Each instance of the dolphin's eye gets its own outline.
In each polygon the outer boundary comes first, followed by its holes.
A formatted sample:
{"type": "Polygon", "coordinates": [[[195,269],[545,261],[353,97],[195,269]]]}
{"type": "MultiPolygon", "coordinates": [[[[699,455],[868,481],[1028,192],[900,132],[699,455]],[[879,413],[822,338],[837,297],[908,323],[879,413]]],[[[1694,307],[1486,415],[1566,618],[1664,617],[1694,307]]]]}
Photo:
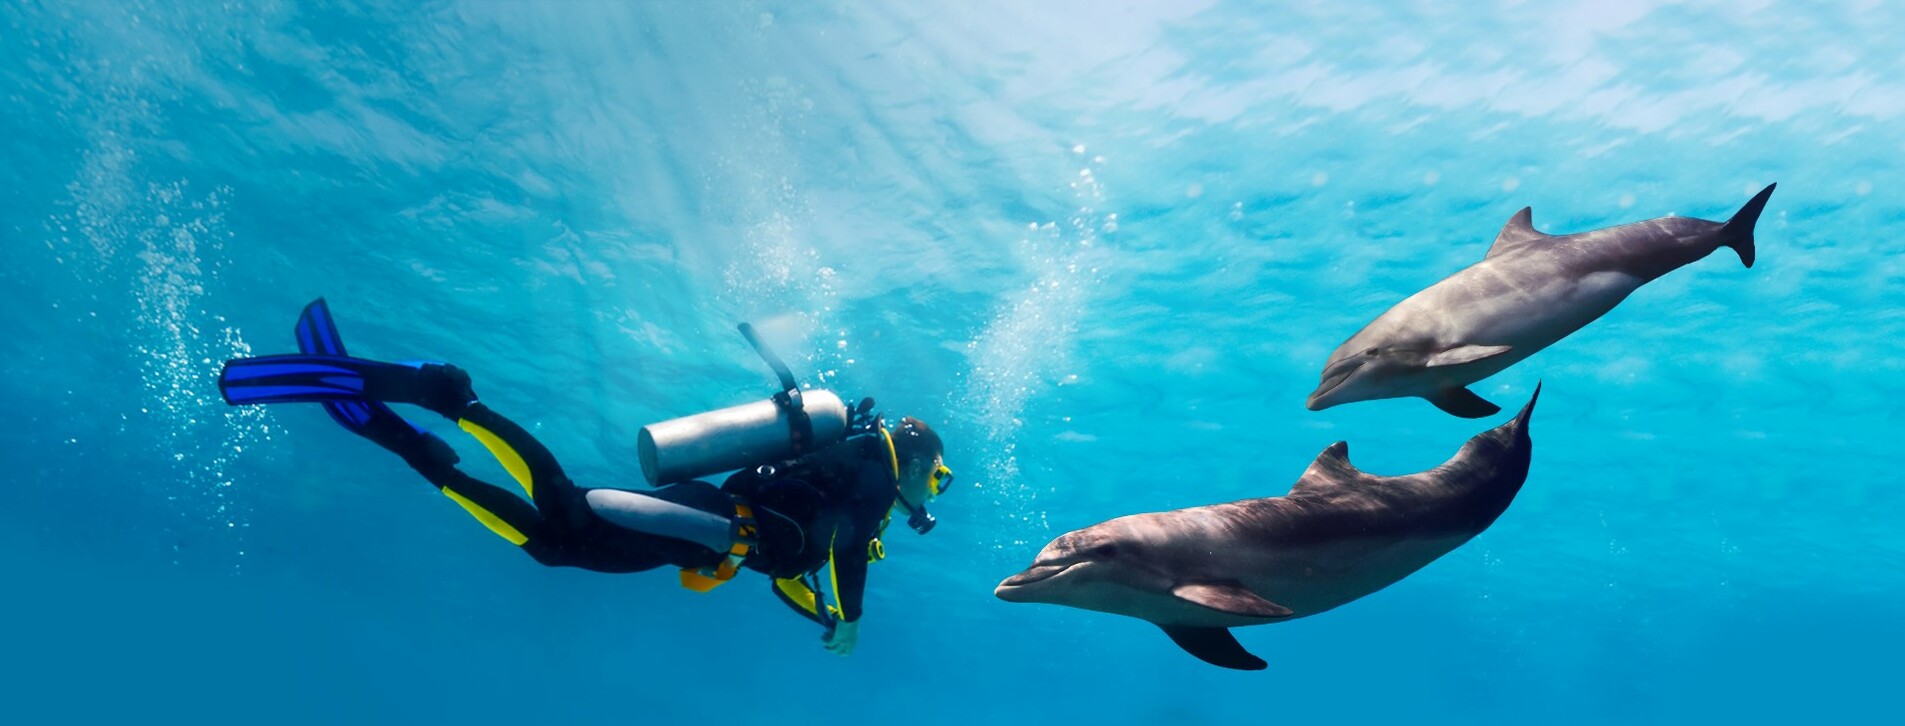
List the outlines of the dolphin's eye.
{"type": "Polygon", "coordinates": [[[1096,547],[1091,550],[1091,554],[1095,557],[1106,558],[1115,557],[1119,549],[1113,544],[1104,544],[1096,547]]]}
{"type": "Polygon", "coordinates": [[[1367,356],[1377,356],[1380,352],[1380,348],[1372,347],[1365,350],[1363,354],[1367,356]]]}

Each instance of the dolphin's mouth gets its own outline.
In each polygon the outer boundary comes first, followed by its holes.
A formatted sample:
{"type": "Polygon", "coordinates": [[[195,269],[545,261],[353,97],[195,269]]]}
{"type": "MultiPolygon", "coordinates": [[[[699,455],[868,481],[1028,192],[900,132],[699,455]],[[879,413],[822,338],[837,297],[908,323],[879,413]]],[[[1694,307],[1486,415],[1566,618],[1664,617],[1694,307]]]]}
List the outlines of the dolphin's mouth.
{"type": "Polygon", "coordinates": [[[1000,588],[1024,586],[1047,580],[1064,572],[1079,563],[1072,563],[1068,564],[1035,565],[1016,575],[1010,577],[1000,583],[1000,588]]]}
{"type": "Polygon", "coordinates": [[[1321,383],[1306,399],[1306,408],[1313,411],[1323,408],[1319,404],[1323,398],[1346,382],[1356,371],[1360,369],[1364,361],[1358,358],[1349,358],[1327,367],[1321,383]]]}
{"type": "Polygon", "coordinates": [[[1084,562],[1074,562],[1065,564],[1034,565],[1021,572],[1002,581],[995,589],[995,597],[1010,602],[1038,602],[1036,593],[1045,589],[1030,586],[1050,581],[1063,574],[1079,567],[1084,562]]]}

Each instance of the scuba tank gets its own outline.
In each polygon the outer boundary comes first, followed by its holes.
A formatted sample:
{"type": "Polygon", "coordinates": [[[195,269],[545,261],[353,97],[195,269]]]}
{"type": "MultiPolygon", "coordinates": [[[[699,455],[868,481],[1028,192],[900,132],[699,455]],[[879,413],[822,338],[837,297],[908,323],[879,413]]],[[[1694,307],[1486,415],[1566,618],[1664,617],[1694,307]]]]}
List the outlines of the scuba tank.
{"type": "Polygon", "coordinates": [[[847,411],[845,405],[834,393],[822,390],[804,391],[796,410],[780,402],[778,397],[643,426],[637,438],[641,465],[650,485],[679,482],[764,462],[791,458],[841,440],[847,427],[847,411]],[[811,432],[797,449],[795,413],[805,414],[811,432]]]}
{"type": "Polygon", "coordinates": [[[845,439],[849,424],[848,408],[836,394],[825,390],[802,391],[784,363],[763,345],[750,325],[743,323],[738,328],[778,377],[782,390],[769,399],[651,424],[639,430],[638,445],[641,466],[650,485],[675,483],[764,462],[794,458],[845,439]]]}

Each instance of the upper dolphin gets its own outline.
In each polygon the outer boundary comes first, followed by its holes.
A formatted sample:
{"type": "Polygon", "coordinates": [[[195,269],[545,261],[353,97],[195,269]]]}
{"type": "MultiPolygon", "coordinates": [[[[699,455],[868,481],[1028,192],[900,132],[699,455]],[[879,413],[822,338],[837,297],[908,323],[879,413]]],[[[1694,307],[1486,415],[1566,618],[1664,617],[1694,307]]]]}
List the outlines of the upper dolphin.
{"type": "Polygon", "coordinates": [[[1363,473],[1349,462],[1347,444],[1339,442],[1325,449],[1286,495],[1117,518],[1060,536],[1045,547],[1030,567],[998,584],[995,595],[1010,602],[1043,602],[1136,617],[1158,624],[1180,647],[1211,664],[1238,669],[1263,669],[1266,663],[1243,649],[1227,628],[1278,622],[1324,612],[1389,586],[1484,531],[1504,512],[1527,479],[1532,452],[1529,422],[1540,387],[1515,419],[1470,439],[1449,461],[1428,471],[1391,478],[1363,473]]]}
{"type": "Polygon", "coordinates": [[[1355,401],[1417,396],[1458,417],[1479,418],[1501,410],[1467,388],[1556,342],[1604,314],[1645,283],[1707,256],[1722,246],[1733,248],[1749,269],[1755,262],[1754,226],[1776,185],[1768,185],[1724,223],[1670,216],[1568,235],[1546,235],[1532,228],[1530,208],[1524,207],[1509,220],[1483,259],[1398,303],[1336,348],[1323,369],[1320,383],[1305,403],[1313,412],[1355,401]]]}

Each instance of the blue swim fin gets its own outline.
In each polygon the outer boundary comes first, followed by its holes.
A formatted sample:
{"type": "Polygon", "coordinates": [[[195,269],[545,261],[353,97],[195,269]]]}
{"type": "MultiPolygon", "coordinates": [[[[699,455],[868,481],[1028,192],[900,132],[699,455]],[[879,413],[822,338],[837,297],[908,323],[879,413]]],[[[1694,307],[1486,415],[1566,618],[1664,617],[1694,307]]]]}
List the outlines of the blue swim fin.
{"type": "Polygon", "coordinates": [[[225,365],[218,383],[227,403],[235,405],[304,402],[356,402],[388,399],[380,391],[389,390],[406,376],[415,377],[415,369],[405,366],[342,356],[287,354],[230,360],[225,365]]]}
{"type": "Polygon", "coordinates": [[[229,360],[221,373],[219,388],[227,403],[235,405],[299,402],[320,402],[330,417],[344,428],[402,456],[414,466],[426,464],[456,464],[458,456],[442,439],[399,416],[382,400],[408,400],[415,395],[391,396],[392,392],[412,388],[421,366],[392,364],[349,357],[325,301],[321,297],[306,306],[294,329],[301,354],[229,360]]]}
{"type": "MultiPolygon", "coordinates": [[[[348,355],[325,300],[319,297],[305,307],[294,329],[300,353],[339,356],[348,355]]],[[[373,419],[391,419],[406,426],[421,431],[404,420],[384,403],[373,401],[351,400],[347,401],[325,401],[322,406],[334,420],[348,430],[364,436],[367,427],[373,427],[373,419]]]]}

